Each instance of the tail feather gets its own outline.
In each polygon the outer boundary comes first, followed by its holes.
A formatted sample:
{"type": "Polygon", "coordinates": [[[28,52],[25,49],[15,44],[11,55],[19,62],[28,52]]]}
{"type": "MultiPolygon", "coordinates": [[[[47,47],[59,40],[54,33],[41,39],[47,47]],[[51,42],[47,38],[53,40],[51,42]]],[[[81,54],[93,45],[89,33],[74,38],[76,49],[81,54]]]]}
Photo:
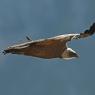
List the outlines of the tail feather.
{"type": "Polygon", "coordinates": [[[75,51],[70,48],[68,48],[62,53],[61,57],[64,59],[69,60],[75,58],[79,58],[79,56],[75,51]]]}

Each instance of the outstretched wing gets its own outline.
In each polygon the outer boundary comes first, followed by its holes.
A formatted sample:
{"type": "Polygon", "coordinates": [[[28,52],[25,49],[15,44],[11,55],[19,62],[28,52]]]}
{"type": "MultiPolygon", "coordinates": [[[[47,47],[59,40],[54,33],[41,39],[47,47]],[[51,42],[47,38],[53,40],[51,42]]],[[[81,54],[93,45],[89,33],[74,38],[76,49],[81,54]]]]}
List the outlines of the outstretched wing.
{"type": "Polygon", "coordinates": [[[64,43],[64,46],[61,44],[59,40],[53,39],[44,39],[42,40],[38,40],[25,43],[12,46],[6,49],[5,49],[3,53],[5,54],[8,53],[17,54],[21,54],[29,56],[32,56],[44,58],[53,58],[60,57],[61,52],[62,54],[63,49],[67,48],[66,47],[64,43]]]}
{"type": "MultiPolygon", "coordinates": [[[[52,38],[48,38],[50,39],[45,39],[39,40],[28,42],[21,44],[15,45],[10,47],[3,51],[5,52],[2,53],[6,54],[7,53],[18,54],[22,54],[26,55],[39,57],[46,58],[50,58],[59,56],[59,53],[61,53],[61,48],[60,50],[61,44],[62,43],[58,42],[60,41],[52,38]]],[[[64,47],[65,49],[65,46],[64,47]]]]}

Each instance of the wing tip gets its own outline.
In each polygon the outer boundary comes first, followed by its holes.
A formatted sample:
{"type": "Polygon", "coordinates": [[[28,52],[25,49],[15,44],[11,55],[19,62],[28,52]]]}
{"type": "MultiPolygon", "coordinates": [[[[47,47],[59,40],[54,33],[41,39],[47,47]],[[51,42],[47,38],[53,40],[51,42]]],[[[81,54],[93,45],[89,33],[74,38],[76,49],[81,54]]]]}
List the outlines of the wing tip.
{"type": "Polygon", "coordinates": [[[10,53],[10,51],[6,49],[7,50],[3,50],[2,52],[5,56],[7,53],[10,53]]]}

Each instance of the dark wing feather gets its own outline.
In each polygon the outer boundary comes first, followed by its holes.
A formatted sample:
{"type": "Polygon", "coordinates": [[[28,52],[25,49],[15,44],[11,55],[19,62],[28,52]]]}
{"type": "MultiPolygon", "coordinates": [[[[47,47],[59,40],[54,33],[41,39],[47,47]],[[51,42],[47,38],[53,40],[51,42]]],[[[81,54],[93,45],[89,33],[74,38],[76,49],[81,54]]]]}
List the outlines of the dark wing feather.
{"type": "Polygon", "coordinates": [[[94,34],[95,32],[95,23],[92,23],[94,24],[90,27],[91,28],[85,31],[83,32],[85,33],[80,33],[80,38],[82,38],[90,36],[94,34]]]}
{"type": "Polygon", "coordinates": [[[69,41],[73,39],[78,39],[85,38],[91,36],[95,33],[95,23],[93,23],[91,27],[87,30],[86,29],[83,33],[77,34],[73,34],[69,37],[69,41]]]}
{"type": "Polygon", "coordinates": [[[28,41],[32,41],[32,39],[28,36],[26,36],[26,38],[28,41]]]}

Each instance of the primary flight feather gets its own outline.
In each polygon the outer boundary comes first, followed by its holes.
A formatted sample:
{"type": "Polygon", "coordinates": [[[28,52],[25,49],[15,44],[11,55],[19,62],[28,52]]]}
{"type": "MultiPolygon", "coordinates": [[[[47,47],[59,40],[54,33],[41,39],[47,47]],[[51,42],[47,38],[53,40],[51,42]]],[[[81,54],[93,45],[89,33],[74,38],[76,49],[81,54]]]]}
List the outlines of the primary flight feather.
{"type": "Polygon", "coordinates": [[[5,49],[3,53],[6,54],[6,53],[19,54],[30,56],[38,57],[43,58],[49,58],[47,59],[53,58],[57,58],[70,59],[77,58],[79,57],[77,53],[73,50],[67,46],[67,42],[72,40],[74,39],[78,39],[85,38],[94,34],[95,32],[95,23],[93,23],[91,27],[87,30],[82,33],[78,34],[66,34],[53,37],[45,39],[36,40],[34,41],[32,40],[28,37],[26,37],[28,41],[29,42],[26,42],[24,43],[11,46],[6,49],[5,49]]]}

